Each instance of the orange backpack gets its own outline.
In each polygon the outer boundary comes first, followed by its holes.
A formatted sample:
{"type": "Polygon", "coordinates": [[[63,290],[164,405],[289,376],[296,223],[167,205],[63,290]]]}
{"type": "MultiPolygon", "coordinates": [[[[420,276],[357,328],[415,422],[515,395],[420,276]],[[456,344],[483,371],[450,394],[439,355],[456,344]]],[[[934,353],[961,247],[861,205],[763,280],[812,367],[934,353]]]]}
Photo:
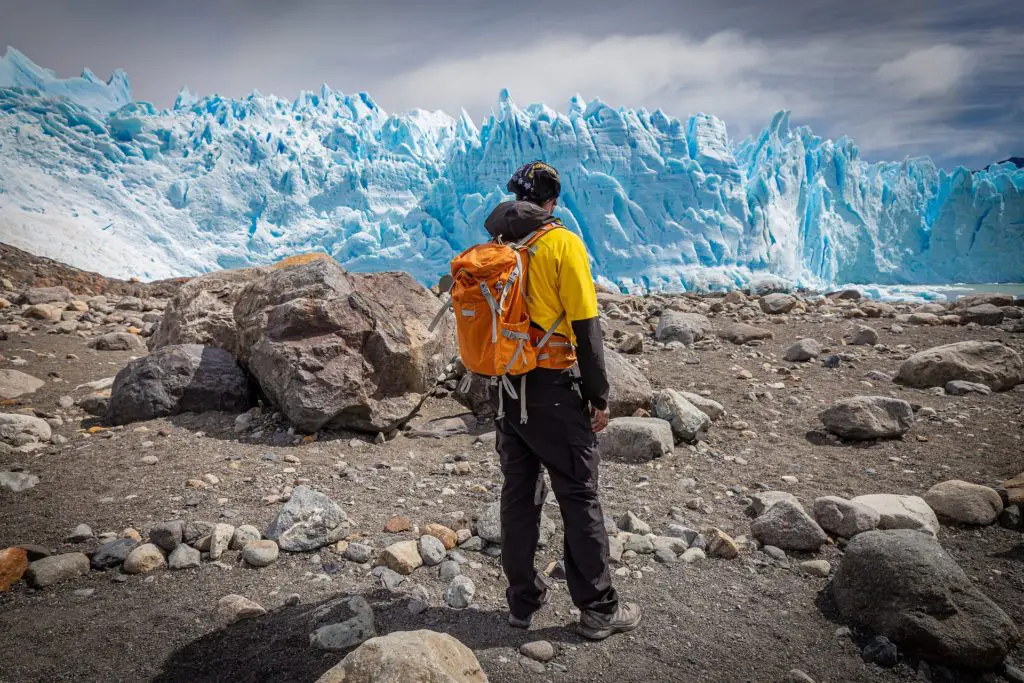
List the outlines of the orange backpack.
{"type": "Polygon", "coordinates": [[[554,341],[555,331],[565,318],[564,311],[543,334],[532,328],[528,305],[527,284],[530,254],[535,252],[534,244],[548,231],[563,226],[556,221],[536,230],[517,242],[507,243],[499,239],[470,247],[451,261],[452,284],[449,303],[440,310],[430,328],[434,328],[449,307],[454,310],[458,345],[462,362],[469,372],[492,378],[492,382],[500,382],[498,416],[503,417],[503,395],[506,390],[513,399],[521,398],[521,421],[526,423],[525,373],[539,367],[569,368],[576,362],[571,342],[559,334],[554,341]],[[522,376],[518,395],[509,376],[522,376]]]}

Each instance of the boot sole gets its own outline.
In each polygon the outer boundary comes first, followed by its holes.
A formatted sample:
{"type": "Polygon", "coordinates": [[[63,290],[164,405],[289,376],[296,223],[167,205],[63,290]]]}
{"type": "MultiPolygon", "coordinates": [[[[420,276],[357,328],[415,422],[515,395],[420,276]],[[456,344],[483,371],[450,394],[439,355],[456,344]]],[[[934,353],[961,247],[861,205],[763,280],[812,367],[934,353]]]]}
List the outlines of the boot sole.
{"type": "Polygon", "coordinates": [[[641,620],[641,615],[636,618],[633,622],[623,625],[611,626],[604,628],[594,628],[585,626],[581,623],[577,625],[577,633],[583,637],[592,640],[603,640],[613,635],[628,632],[637,628],[641,620]]]}

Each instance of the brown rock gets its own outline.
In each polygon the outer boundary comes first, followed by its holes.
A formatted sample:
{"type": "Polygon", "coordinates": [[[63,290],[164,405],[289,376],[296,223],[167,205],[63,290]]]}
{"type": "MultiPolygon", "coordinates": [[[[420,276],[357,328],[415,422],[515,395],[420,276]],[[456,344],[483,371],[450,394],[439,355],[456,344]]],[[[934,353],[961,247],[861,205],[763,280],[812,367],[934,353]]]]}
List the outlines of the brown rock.
{"type": "Polygon", "coordinates": [[[422,531],[424,534],[435,537],[442,542],[446,550],[452,550],[458,545],[458,534],[453,530],[440,524],[432,523],[426,525],[422,531]]]}
{"type": "Polygon", "coordinates": [[[734,540],[727,534],[716,528],[706,530],[705,535],[707,542],[707,554],[711,557],[715,557],[725,559],[733,559],[739,555],[739,548],[734,540]]]}
{"type": "Polygon", "coordinates": [[[0,592],[5,592],[25,574],[29,565],[27,552],[23,549],[19,547],[11,547],[0,551],[0,592]]]}
{"type": "Polygon", "coordinates": [[[385,524],[384,531],[391,533],[399,533],[409,531],[412,529],[412,522],[408,517],[402,516],[394,516],[385,524]]]}
{"type": "Polygon", "coordinates": [[[386,566],[399,574],[408,575],[424,563],[419,553],[417,541],[410,540],[395,543],[384,549],[378,558],[376,564],[386,566]]]}

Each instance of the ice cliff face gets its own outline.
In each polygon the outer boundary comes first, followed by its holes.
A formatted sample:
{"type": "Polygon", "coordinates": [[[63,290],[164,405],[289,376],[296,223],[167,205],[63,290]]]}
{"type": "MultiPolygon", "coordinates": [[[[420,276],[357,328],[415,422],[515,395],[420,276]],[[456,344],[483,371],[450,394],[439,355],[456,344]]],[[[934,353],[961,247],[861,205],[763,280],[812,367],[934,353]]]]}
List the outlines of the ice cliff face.
{"type": "Polygon", "coordinates": [[[420,110],[389,116],[366,94],[344,95],[325,86],[291,101],[255,93],[241,100],[195,96],[184,89],[170,111],[132,100],[127,79],[121,71],[104,84],[87,71],[80,79],[60,80],[12,49],[0,62],[0,240],[108,275],[153,278],[269,262],[298,251],[324,250],[353,270],[402,269],[432,284],[455,252],[484,239],[483,218],[502,197],[506,179],[521,162],[541,157],[564,174],[560,217],[586,240],[601,280],[625,289],[728,288],[768,277],[811,286],[858,282],[914,284],[1024,280],[1024,171],[1006,163],[979,172],[938,170],[928,158],[878,164],[865,163],[850,140],[822,140],[806,128],[791,126],[788,113],[780,112],[757,138],[733,144],[720,120],[701,114],[682,122],[657,111],[619,109],[574,98],[565,114],[537,104],[521,109],[503,92],[495,112],[478,129],[468,117],[420,110]]]}

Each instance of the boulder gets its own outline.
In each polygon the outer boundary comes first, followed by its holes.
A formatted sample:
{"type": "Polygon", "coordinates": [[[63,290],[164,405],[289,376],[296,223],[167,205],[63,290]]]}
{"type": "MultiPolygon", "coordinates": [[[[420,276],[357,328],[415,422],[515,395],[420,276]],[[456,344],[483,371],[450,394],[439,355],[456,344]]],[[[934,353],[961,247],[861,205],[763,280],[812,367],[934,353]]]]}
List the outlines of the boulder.
{"type": "Polygon", "coordinates": [[[909,530],[863,532],[850,541],[831,585],[832,596],[841,615],[855,623],[890,639],[906,652],[943,665],[974,668],[999,666],[1020,639],[1020,633],[1011,619],[981,592],[934,538],[909,530]]]}
{"type": "Polygon", "coordinates": [[[689,392],[683,391],[678,391],[682,396],[702,412],[706,414],[712,421],[716,421],[720,418],[725,415],[725,409],[721,404],[709,398],[689,392]]]}
{"type": "Polygon", "coordinates": [[[666,343],[674,341],[689,345],[704,338],[711,330],[711,323],[705,315],[694,313],[687,313],[674,310],[666,310],[662,314],[655,332],[656,339],[666,343]]]}
{"type": "Polygon", "coordinates": [[[31,288],[27,290],[19,297],[18,302],[20,304],[36,305],[71,301],[74,296],[70,290],[62,286],[56,286],[52,287],[47,287],[31,288]]]}
{"type": "Polygon", "coordinates": [[[656,393],[653,400],[653,415],[669,422],[673,433],[678,441],[691,442],[697,440],[700,436],[711,424],[711,419],[683,397],[679,392],[671,389],[665,389],[656,393]]]}
{"type": "Polygon", "coordinates": [[[611,420],[605,430],[597,435],[602,456],[606,458],[627,461],[645,461],[664,456],[673,451],[673,432],[670,424],[663,419],[638,417],[619,417],[611,420]]]}
{"type": "Polygon", "coordinates": [[[781,293],[773,293],[765,296],[760,299],[761,310],[770,315],[789,313],[795,306],[797,302],[796,298],[790,295],[781,293]]]}
{"type": "Polygon", "coordinates": [[[487,677],[472,651],[450,635],[426,630],[413,631],[398,631],[368,640],[346,656],[341,662],[323,674],[315,683],[377,683],[381,681],[392,683],[486,683],[487,677]]]}
{"type": "Polygon", "coordinates": [[[813,512],[815,519],[824,530],[837,536],[845,538],[851,538],[860,533],[873,530],[879,526],[881,516],[879,512],[872,507],[836,496],[824,496],[816,499],[813,505],[813,512]]]}
{"type": "Polygon", "coordinates": [[[853,440],[861,440],[891,438],[899,438],[909,430],[915,420],[912,407],[907,401],[881,396],[859,396],[851,398],[839,400],[818,415],[827,430],[843,438],[853,440]]]}
{"type": "Polygon", "coordinates": [[[935,513],[922,498],[915,496],[906,496],[891,494],[870,494],[856,497],[852,499],[852,503],[864,505],[876,511],[879,515],[878,528],[883,530],[906,529],[921,531],[932,535],[936,535],[939,525],[935,513]]]}
{"type": "Polygon", "coordinates": [[[804,362],[812,360],[820,355],[822,351],[820,343],[811,338],[803,338],[790,345],[787,349],[784,357],[786,361],[793,362],[804,362]]]}
{"type": "Polygon", "coordinates": [[[751,341],[757,340],[772,339],[774,336],[772,332],[746,323],[738,322],[733,322],[727,324],[720,329],[718,333],[718,337],[737,345],[741,345],[751,341]]]}
{"type": "Polygon", "coordinates": [[[246,268],[236,270],[218,271],[193,278],[181,286],[167,305],[162,319],[147,343],[152,350],[172,345],[195,344],[223,349],[237,358],[241,352],[238,330],[234,317],[234,307],[244,287],[266,275],[266,268],[246,268]]]}
{"type": "Polygon", "coordinates": [[[142,351],[146,350],[146,344],[140,336],[124,332],[112,332],[97,337],[89,342],[89,347],[101,351],[142,351]]]}
{"type": "Polygon", "coordinates": [[[850,345],[868,345],[872,346],[878,344],[878,334],[876,330],[869,326],[863,325],[856,325],[850,333],[850,345]]]}
{"type": "Polygon", "coordinates": [[[979,325],[984,325],[993,326],[998,325],[1003,322],[1004,314],[1001,308],[990,303],[986,303],[968,307],[960,313],[960,324],[965,325],[973,322],[979,325]]]}
{"type": "Polygon", "coordinates": [[[942,386],[953,380],[962,380],[981,383],[996,391],[1008,390],[1024,381],[1024,362],[1016,351],[998,342],[978,341],[963,341],[932,348],[916,353],[901,364],[895,381],[911,386],[922,388],[942,386]]]}
{"type": "Polygon", "coordinates": [[[753,521],[751,528],[753,537],[765,545],[770,545],[786,550],[801,550],[806,551],[815,550],[827,541],[827,535],[802,507],[787,500],[779,500],[753,521]]]}
{"type": "Polygon", "coordinates": [[[15,447],[31,443],[47,442],[51,439],[52,433],[50,425],[44,420],[35,416],[12,413],[0,413],[0,441],[15,447]]]}
{"type": "Polygon", "coordinates": [[[27,394],[32,394],[44,385],[44,381],[26,373],[15,370],[7,369],[0,369],[0,399],[14,399],[27,394]]]}
{"type": "Polygon", "coordinates": [[[83,553],[69,553],[58,555],[53,555],[34,561],[28,566],[27,579],[30,584],[37,588],[43,588],[88,574],[90,567],[89,558],[83,553]]]}
{"type": "Polygon", "coordinates": [[[983,526],[993,524],[998,518],[1003,509],[1003,503],[998,493],[992,488],[959,480],[950,480],[932,486],[922,497],[928,504],[940,519],[963,524],[983,526]]]}
{"type": "Polygon", "coordinates": [[[124,424],[188,412],[224,411],[237,413],[247,411],[253,405],[253,391],[246,375],[228,352],[219,349],[194,345],[164,347],[147,356],[134,360],[119,371],[114,381],[106,418],[113,424],[124,424]]]}
{"type": "Polygon", "coordinates": [[[611,417],[631,416],[639,409],[646,409],[650,408],[653,391],[650,383],[645,376],[622,355],[612,350],[605,350],[606,367],[610,386],[608,405],[611,417]]]}
{"type": "Polygon", "coordinates": [[[264,535],[268,539],[276,541],[281,549],[292,552],[302,552],[316,549],[341,540],[347,533],[349,520],[343,509],[326,495],[301,484],[293,489],[291,497],[280,509],[264,535]]]}
{"type": "Polygon", "coordinates": [[[351,429],[373,433],[388,432],[407,417],[455,353],[454,338],[446,321],[434,333],[426,330],[442,303],[405,273],[348,273],[327,257],[268,271],[265,276],[250,283],[240,294],[233,312],[240,339],[240,358],[259,383],[264,393],[299,431],[313,433],[325,427],[351,429]]]}

